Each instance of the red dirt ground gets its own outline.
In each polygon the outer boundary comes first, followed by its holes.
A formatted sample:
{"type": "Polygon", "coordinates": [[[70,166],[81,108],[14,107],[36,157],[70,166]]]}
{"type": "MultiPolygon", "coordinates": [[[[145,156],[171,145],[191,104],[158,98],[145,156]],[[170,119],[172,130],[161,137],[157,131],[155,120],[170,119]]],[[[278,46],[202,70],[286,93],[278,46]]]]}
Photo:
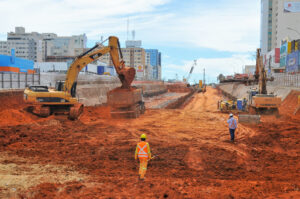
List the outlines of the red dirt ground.
{"type": "Polygon", "coordinates": [[[297,112],[296,116],[294,114],[295,111],[298,105],[298,96],[300,96],[300,91],[297,91],[293,90],[285,99],[282,104],[281,109],[280,107],[280,112],[285,115],[287,115],[293,118],[296,117],[298,117],[300,116],[300,111],[297,112]]]}
{"type": "MultiPolygon", "coordinates": [[[[271,117],[262,117],[263,123],[256,126],[238,125],[236,143],[228,143],[229,135],[226,124],[227,114],[218,113],[215,106],[220,97],[214,89],[208,88],[205,94],[201,93],[195,94],[191,102],[182,109],[162,110],[148,110],[139,119],[109,119],[109,108],[103,107],[86,107],[79,121],[70,121],[64,116],[55,116],[41,121],[33,117],[21,125],[7,126],[1,123],[0,130],[0,176],[7,180],[12,180],[17,177],[25,180],[11,182],[0,180],[0,198],[15,196],[21,198],[300,198],[300,145],[299,140],[300,126],[298,117],[283,116],[279,118],[271,117]],[[138,164],[134,160],[134,152],[140,133],[146,133],[153,153],[158,156],[150,162],[145,182],[138,181],[138,164]],[[38,169],[28,177],[27,173],[33,170],[33,166],[38,169]],[[43,168],[47,173],[39,173],[43,168]],[[8,172],[12,178],[6,177],[8,172]],[[30,182],[30,178],[37,179],[30,182]]],[[[284,102],[281,110],[288,109],[284,102]]]]}

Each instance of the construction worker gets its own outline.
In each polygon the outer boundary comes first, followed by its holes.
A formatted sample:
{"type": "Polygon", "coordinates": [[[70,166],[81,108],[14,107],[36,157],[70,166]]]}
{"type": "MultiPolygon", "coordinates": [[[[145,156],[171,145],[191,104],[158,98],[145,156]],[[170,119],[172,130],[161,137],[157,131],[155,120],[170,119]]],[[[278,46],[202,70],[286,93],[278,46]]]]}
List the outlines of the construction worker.
{"type": "Polygon", "coordinates": [[[144,180],[144,177],[146,173],[147,169],[147,164],[151,157],[150,147],[148,142],[146,142],[146,134],[142,134],[140,137],[141,141],[137,145],[135,153],[135,159],[136,161],[138,157],[140,162],[139,175],[139,179],[144,180]]]}
{"type": "Polygon", "coordinates": [[[237,127],[237,122],[235,118],[234,118],[232,113],[230,113],[229,118],[227,121],[227,122],[229,126],[229,130],[231,138],[231,142],[234,142],[235,135],[235,131],[237,127]]]}

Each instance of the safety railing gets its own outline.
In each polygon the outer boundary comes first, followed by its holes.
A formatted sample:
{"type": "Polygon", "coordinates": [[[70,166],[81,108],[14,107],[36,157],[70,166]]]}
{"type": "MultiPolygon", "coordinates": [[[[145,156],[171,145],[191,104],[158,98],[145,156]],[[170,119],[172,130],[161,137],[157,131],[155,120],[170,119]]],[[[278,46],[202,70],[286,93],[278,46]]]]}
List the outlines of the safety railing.
{"type": "Polygon", "coordinates": [[[300,89],[300,74],[281,74],[277,73],[272,75],[274,77],[274,81],[270,82],[268,82],[268,85],[276,86],[291,87],[299,87],[300,89]]]}
{"type": "Polygon", "coordinates": [[[26,87],[28,85],[40,85],[40,73],[35,74],[21,73],[14,73],[8,72],[10,73],[4,72],[0,72],[0,89],[22,89],[26,87]]]}

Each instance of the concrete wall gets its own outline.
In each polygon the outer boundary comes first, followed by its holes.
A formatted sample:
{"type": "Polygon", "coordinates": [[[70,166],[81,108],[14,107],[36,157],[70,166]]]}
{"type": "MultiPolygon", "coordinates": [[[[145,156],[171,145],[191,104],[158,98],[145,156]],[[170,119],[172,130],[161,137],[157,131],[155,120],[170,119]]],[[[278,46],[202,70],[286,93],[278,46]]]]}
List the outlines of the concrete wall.
{"type": "MultiPolygon", "coordinates": [[[[121,86],[120,80],[115,76],[100,75],[88,74],[79,74],[77,82],[78,82],[77,87],[77,96],[78,100],[86,106],[92,106],[99,105],[103,104],[107,102],[107,92],[117,87],[121,86]]],[[[61,81],[65,80],[65,74],[53,73],[41,73],[41,85],[54,86],[57,81],[61,81]]]]}
{"type": "MultiPolygon", "coordinates": [[[[92,106],[104,104],[107,102],[107,92],[117,87],[121,86],[120,80],[115,76],[100,75],[88,74],[79,74],[77,82],[77,99],[86,106],[92,106]]],[[[39,83],[39,78],[38,74],[34,75],[28,75],[27,84],[29,85],[44,85],[50,87],[54,87],[56,82],[65,80],[65,74],[61,73],[40,73],[40,84],[39,83]],[[32,84],[33,80],[32,77],[34,77],[34,84],[32,84]]],[[[167,92],[166,85],[161,82],[137,82],[132,85],[143,89],[144,96],[150,96],[157,95],[162,93],[167,92]]],[[[11,88],[19,88],[18,80],[18,74],[4,74],[5,76],[4,80],[9,81],[12,76],[12,83],[6,82],[4,86],[3,90],[11,88]]],[[[25,80],[23,76],[25,74],[21,74],[21,78],[20,88],[25,89],[25,80]]],[[[0,91],[1,89],[1,73],[0,75],[0,91]]]]}
{"type": "MultiPolygon", "coordinates": [[[[257,85],[253,86],[245,86],[244,84],[234,83],[224,83],[226,84],[221,84],[219,85],[219,89],[226,93],[227,95],[236,99],[240,99],[244,98],[244,97],[248,99],[248,95],[247,91],[251,90],[253,88],[259,89],[257,85]]],[[[282,98],[283,101],[292,90],[299,90],[300,92],[300,88],[298,87],[289,87],[271,86],[267,86],[268,93],[272,93],[272,92],[276,95],[282,98]]]]}
{"type": "Polygon", "coordinates": [[[132,85],[142,89],[143,91],[143,96],[148,97],[154,96],[159,94],[166,93],[168,91],[166,85],[162,82],[154,82],[148,81],[150,82],[133,82],[133,84],[132,85]]]}

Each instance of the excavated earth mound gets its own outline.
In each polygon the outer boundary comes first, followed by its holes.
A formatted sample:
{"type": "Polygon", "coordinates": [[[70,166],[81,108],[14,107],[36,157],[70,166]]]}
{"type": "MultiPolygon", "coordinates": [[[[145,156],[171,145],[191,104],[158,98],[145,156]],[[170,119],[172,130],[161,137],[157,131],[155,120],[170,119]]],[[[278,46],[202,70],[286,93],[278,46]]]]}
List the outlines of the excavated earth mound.
{"type": "MultiPolygon", "coordinates": [[[[298,96],[300,96],[300,91],[294,91],[294,90],[290,92],[290,93],[285,99],[282,103],[280,109],[280,113],[284,115],[288,115],[292,117],[295,117],[294,113],[296,109],[298,106],[298,96]]],[[[296,115],[296,117],[300,117],[300,111],[298,111],[296,115]]]]}
{"type": "Polygon", "coordinates": [[[207,88],[207,93],[196,93],[189,103],[181,109],[149,110],[138,119],[112,119],[105,116],[110,112],[106,107],[85,108],[83,114],[78,121],[70,121],[64,116],[56,116],[41,120],[33,117],[22,125],[0,126],[0,183],[0,198],[132,198],[300,198],[300,146],[299,137],[300,127],[298,118],[276,117],[262,117],[262,124],[255,126],[239,124],[236,134],[236,143],[230,143],[227,125],[227,114],[219,113],[216,109],[217,102],[221,97],[215,89],[207,88]],[[134,160],[134,152],[141,133],[146,133],[152,152],[155,156],[149,163],[145,181],[138,181],[138,162],[134,160]]]}

